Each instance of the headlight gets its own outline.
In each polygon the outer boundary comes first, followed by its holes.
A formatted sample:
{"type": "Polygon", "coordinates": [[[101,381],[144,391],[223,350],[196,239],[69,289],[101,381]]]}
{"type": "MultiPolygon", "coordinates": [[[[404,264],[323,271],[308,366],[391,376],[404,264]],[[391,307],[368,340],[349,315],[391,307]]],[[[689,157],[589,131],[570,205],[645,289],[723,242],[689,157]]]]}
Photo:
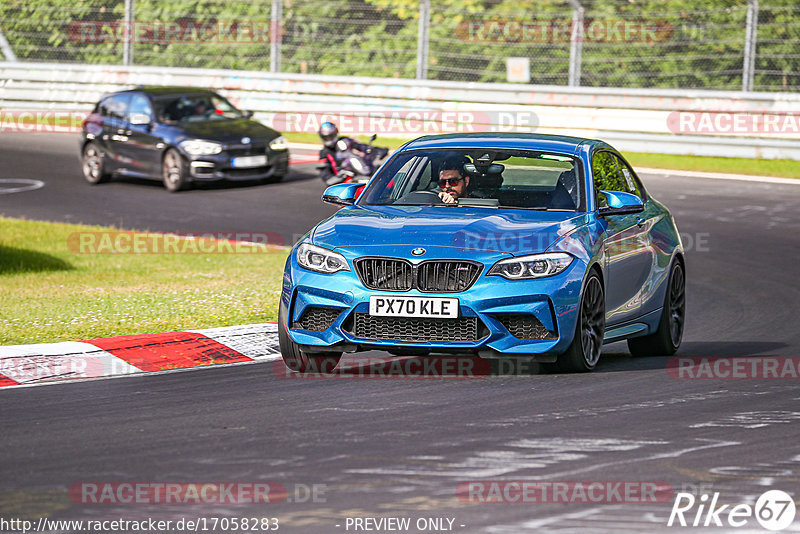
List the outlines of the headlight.
{"type": "Polygon", "coordinates": [[[269,142],[269,148],[275,151],[286,150],[288,149],[288,140],[284,136],[280,136],[269,142]]]}
{"type": "Polygon", "coordinates": [[[191,155],[211,155],[220,153],[222,150],[222,145],[219,143],[195,139],[182,141],[179,145],[185,152],[191,155]]]}
{"type": "Polygon", "coordinates": [[[510,280],[529,279],[546,277],[558,274],[564,270],[569,266],[573,259],[570,254],[560,253],[548,253],[525,256],[503,260],[496,263],[487,274],[501,276],[510,280]]]}
{"type": "Polygon", "coordinates": [[[313,245],[305,243],[299,246],[297,250],[297,260],[300,265],[305,268],[314,271],[331,274],[340,271],[349,271],[350,269],[346,260],[341,254],[313,245]]]}

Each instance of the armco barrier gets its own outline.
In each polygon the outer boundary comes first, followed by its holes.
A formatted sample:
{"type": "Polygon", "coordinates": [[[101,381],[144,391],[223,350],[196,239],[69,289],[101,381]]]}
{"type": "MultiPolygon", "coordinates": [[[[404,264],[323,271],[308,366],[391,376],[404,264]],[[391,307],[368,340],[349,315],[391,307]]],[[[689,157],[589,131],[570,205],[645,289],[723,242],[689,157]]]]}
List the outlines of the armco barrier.
{"type": "MultiPolygon", "coordinates": [[[[526,131],[584,136],[604,139],[624,151],[740,157],[800,159],[800,93],[751,93],[708,91],[599,88],[447,82],[309,75],[225,70],[6,62],[0,64],[0,109],[87,111],[105,93],[138,85],[181,85],[213,88],[231,99],[242,108],[255,111],[258,119],[270,124],[280,112],[328,112],[368,110],[421,110],[485,112],[485,116],[495,116],[499,112],[535,114],[537,124],[526,131]],[[790,119],[777,131],[754,128],[732,131],[675,133],[678,113],[722,117],[729,125],[735,116],[771,115],[790,119]]],[[[494,129],[498,124],[481,124],[481,128],[494,129]]]]}

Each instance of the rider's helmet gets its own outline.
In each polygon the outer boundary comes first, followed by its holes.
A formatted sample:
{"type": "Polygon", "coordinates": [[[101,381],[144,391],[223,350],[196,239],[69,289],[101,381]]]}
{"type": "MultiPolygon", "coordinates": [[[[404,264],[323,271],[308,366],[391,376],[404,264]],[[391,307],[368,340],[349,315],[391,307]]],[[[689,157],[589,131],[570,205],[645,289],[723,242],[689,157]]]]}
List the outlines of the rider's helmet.
{"type": "Polygon", "coordinates": [[[318,134],[326,147],[330,148],[334,147],[338,139],[338,130],[335,124],[331,122],[324,122],[320,127],[318,134]]]}

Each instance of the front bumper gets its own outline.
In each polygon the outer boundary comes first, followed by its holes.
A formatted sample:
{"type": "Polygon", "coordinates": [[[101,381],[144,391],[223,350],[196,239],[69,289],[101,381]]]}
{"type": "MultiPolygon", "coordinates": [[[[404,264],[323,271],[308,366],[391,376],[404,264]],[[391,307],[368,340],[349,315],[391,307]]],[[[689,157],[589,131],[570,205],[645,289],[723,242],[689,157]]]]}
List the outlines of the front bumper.
{"type": "Polygon", "coordinates": [[[232,166],[232,159],[243,155],[224,151],[219,154],[199,156],[186,155],[189,167],[189,172],[192,180],[196,181],[239,180],[252,180],[269,178],[275,176],[283,176],[288,173],[289,159],[289,150],[274,151],[263,147],[261,150],[254,149],[244,155],[267,155],[267,165],[258,167],[236,168],[232,166]]]}
{"type": "MultiPolygon", "coordinates": [[[[433,352],[477,353],[483,356],[555,355],[567,349],[574,335],[582,283],[587,265],[576,258],[565,271],[553,277],[521,281],[510,281],[497,276],[485,276],[493,262],[482,261],[485,267],[476,281],[468,290],[456,293],[423,293],[414,289],[403,292],[369,290],[363,285],[354,270],[329,275],[306,270],[298,265],[293,252],[287,260],[281,298],[282,316],[287,318],[288,332],[293,341],[308,351],[340,350],[345,351],[423,349],[433,352]],[[372,295],[391,297],[406,296],[458,298],[459,302],[459,319],[463,322],[446,327],[402,321],[388,325],[379,330],[401,339],[388,339],[369,334],[369,326],[356,328],[357,315],[362,314],[359,319],[369,318],[369,300],[372,295]],[[476,335],[466,339],[443,340],[436,332],[448,333],[452,329],[465,328],[470,321],[477,324],[476,335]],[[509,322],[509,318],[523,317],[527,320],[532,316],[546,331],[539,328],[533,336],[525,336],[532,331],[527,328],[514,328],[518,323],[509,322]],[[312,316],[305,312],[328,311],[312,316]]],[[[352,258],[347,259],[353,270],[352,258]]]]}

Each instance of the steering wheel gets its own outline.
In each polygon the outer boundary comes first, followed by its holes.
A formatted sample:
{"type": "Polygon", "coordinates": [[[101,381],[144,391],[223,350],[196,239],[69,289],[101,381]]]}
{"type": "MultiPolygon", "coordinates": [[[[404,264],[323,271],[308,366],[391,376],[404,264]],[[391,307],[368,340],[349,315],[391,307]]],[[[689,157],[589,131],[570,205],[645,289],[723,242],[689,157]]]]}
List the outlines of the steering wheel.
{"type": "Polygon", "coordinates": [[[444,204],[444,203],[435,191],[420,190],[411,192],[402,197],[395,202],[396,205],[411,204],[444,204]]]}

